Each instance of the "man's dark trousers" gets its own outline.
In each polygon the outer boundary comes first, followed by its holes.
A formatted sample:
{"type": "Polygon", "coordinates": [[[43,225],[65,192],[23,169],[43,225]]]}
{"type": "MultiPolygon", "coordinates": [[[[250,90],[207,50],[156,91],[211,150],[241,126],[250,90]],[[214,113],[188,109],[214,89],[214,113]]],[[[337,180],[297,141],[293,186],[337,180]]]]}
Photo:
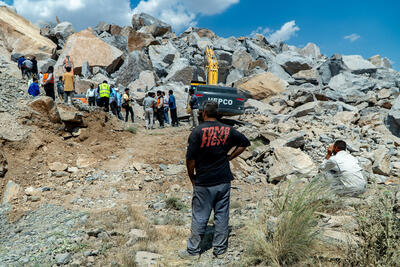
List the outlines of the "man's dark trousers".
{"type": "Polygon", "coordinates": [[[105,112],[109,112],[109,97],[102,97],[100,98],[101,106],[102,107],[103,107],[105,112]]]}
{"type": "Polygon", "coordinates": [[[206,187],[200,186],[194,186],[194,189],[192,203],[192,216],[191,235],[188,241],[187,250],[190,254],[200,254],[200,242],[206,231],[207,224],[212,210],[214,210],[214,216],[215,230],[213,242],[214,252],[215,255],[219,255],[226,252],[228,245],[229,227],[228,229],[229,219],[229,213],[230,193],[231,183],[225,183],[219,185],[206,187]]]}

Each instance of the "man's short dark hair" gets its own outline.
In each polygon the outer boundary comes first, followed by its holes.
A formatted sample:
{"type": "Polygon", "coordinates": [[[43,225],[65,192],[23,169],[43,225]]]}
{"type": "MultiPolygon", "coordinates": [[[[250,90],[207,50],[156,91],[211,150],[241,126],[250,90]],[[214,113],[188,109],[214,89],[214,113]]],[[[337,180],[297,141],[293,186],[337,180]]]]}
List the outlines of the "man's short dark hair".
{"type": "Polygon", "coordinates": [[[105,81],[104,79],[103,83],[107,83],[106,79],[105,81]]]}
{"type": "Polygon", "coordinates": [[[345,151],[347,148],[347,146],[345,142],[346,141],[338,140],[334,143],[334,146],[340,150],[341,151],[345,151]]]}
{"type": "Polygon", "coordinates": [[[34,76],[33,78],[33,82],[38,82],[38,78],[34,76]]]}
{"type": "Polygon", "coordinates": [[[190,94],[194,93],[194,89],[192,88],[191,88],[189,89],[189,93],[192,93],[190,94]]]}
{"type": "Polygon", "coordinates": [[[213,118],[217,118],[218,116],[218,103],[215,101],[209,100],[205,102],[203,106],[203,109],[207,116],[208,117],[213,118]]]}
{"type": "Polygon", "coordinates": [[[52,66],[51,65],[48,69],[48,73],[52,73],[54,71],[54,67],[52,66]]]}
{"type": "Polygon", "coordinates": [[[173,90],[169,90],[169,94],[173,94],[173,90]]]}
{"type": "Polygon", "coordinates": [[[69,72],[71,71],[71,67],[67,66],[69,67],[66,67],[66,71],[69,72]]]}

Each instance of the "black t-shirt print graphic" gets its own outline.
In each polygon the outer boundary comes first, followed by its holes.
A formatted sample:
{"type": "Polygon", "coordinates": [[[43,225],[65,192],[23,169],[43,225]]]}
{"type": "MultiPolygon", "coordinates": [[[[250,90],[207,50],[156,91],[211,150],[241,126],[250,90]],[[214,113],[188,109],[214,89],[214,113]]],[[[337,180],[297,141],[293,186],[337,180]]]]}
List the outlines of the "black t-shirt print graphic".
{"type": "Polygon", "coordinates": [[[242,134],[232,127],[215,121],[206,122],[195,128],[189,137],[187,153],[186,158],[189,160],[195,160],[195,165],[196,173],[195,184],[198,186],[211,186],[229,182],[234,179],[230,168],[228,152],[234,147],[246,147],[250,146],[249,140],[242,134]]]}
{"type": "Polygon", "coordinates": [[[202,138],[201,148],[206,147],[213,146],[211,147],[222,145],[220,144],[225,145],[230,133],[231,128],[230,127],[220,126],[213,126],[209,127],[205,127],[200,129],[203,131],[202,138]]]}

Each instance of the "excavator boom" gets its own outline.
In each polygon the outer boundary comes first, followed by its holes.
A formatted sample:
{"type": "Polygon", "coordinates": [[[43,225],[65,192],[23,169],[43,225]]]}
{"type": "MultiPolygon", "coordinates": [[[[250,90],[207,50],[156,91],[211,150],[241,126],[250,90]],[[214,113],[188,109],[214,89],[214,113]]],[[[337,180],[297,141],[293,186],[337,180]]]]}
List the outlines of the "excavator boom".
{"type": "Polygon", "coordinates": [[[213,50],[208,46],[207,45],[205,53],[206,63],[205,71],[207,76],[207,84],[212,85],[217,85],[218,83],[218,61],[213,50]]]}

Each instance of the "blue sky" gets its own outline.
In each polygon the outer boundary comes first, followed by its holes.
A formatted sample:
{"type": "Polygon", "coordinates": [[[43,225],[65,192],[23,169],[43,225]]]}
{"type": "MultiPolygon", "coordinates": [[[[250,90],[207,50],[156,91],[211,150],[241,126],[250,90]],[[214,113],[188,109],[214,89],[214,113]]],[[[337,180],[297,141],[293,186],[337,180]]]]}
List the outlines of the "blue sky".
{"type": "Polygon", "coordinates": [[[287,21],[295,20],[296,24],[300,29],[287,43],[302,47],[309,42],[315,42],[321,49],[322,53],[330,56],[335,53],[346,54],[360,54],[366,58],[379,54],[392,60],[396,69],[400,67],[400,1],[343,1],[339,0],[333,1],[317,1],[313,0],[301,1],[242,1],[237,4],[233,5],[222,14],[209,17],[201,17],[198,22],[199,26],[212,29],[219,35],[227,37],[232,35],[236,36],[245,35],[260,26],[264,28],[268,27],[273,30],[277,30],[287,21]],[[352,42],[344,37],[356,33],[360,38],[352,42]]]}
{"type": "Polygon", "coordinates": [[[268,37],[272,34],[285,37],[286,43],[301,47],[310,42],[316,43],[324,54],[330,56],[335,53],[344,54],[359,54],[366,58],[379,54],[393,61],[395,70],[400,68],[400,54],[397,50],[400,46],[400,2],[392,0],[386,1],[374,1],[370,0],[358,1],[351,0],[321,1],[314,0],[300,1],[288,0],[284,1],[240,0],[93,0],[4,0],[8,4],[13,5],[19,13],[34,22],[43,21],[54,21],[57,15],[62,20],[71,21],[77,31],[90,26],[94,26],[101,20],[122,25],[129,25],[132,13],[145,12],[164,20],[171,24],[176,32],[181,32],[190,26],[209,28],[222,37],[237,36],[248,36],[257,29],[268,37]],[[291,26],[287,24],[288,28],[276,33],[284,24],[291,21],[291,26]],[[348,39],[343,38],[348,35],[348,39]]]}

